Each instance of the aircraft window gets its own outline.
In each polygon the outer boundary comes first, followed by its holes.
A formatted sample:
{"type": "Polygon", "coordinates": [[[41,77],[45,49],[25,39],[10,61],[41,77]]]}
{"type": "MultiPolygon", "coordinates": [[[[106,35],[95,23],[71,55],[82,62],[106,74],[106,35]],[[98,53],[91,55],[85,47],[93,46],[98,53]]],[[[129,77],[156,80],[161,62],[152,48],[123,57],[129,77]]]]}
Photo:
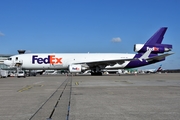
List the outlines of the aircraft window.
{"type": "Polygon", "coordinates": [[[8,58],[8,60],[12,60],[12,58],[8,58]]]}
{"type": "Polygon", "coordinates": [[[18,57],[16,57],[16,60],[18,60],[18,57]]]}

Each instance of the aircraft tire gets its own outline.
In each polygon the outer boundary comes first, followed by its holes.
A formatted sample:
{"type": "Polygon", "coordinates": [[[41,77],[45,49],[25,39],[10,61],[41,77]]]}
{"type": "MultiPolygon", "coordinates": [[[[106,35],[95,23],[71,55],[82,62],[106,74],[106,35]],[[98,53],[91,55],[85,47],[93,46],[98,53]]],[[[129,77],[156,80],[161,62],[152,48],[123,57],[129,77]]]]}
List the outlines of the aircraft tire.
{"type": "Polygon", "coordinates": [[[95,73],[91,72],[91,75],[94,76],[102,76],[102,73],[101,72],[97,72],[95,73]]]}

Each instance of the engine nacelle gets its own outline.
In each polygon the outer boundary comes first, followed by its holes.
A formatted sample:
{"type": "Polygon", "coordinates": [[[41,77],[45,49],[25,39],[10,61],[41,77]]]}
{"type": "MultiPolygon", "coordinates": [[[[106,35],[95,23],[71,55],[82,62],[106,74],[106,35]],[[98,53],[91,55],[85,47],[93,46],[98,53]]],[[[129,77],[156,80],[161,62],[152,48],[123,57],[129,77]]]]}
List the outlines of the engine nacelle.
{"type": "Polygon", "coordinates": [[[69,71],[72,73],[77,73],[82,71],[82,66],[80,65],[70,65],[69,67],[69,71]]]}
{"type": "Polygon", "coordinates": [[[134,47],[134,51],[140,53],[142,53],[143,51],[143,53],[149,50],[153,51],[150,53],[162,53],[171,51],[172,47],[172,45],[164,44],[149,45],[139,44],[135,44],[134,47]]]}

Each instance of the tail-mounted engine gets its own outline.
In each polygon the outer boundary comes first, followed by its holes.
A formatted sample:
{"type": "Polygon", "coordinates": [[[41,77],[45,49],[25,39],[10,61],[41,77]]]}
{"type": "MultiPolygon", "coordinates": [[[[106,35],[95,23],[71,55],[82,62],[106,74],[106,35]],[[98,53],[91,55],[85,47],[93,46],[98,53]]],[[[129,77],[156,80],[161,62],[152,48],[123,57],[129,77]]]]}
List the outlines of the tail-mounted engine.
{"type": "Polygon", "coordinates": [[[150,53],[161,53],[168,52],[172,50],[172,45],[168,44],[163,44],[149,45],[139,44],[135,44],[134,47],[134,51],[139,53],[143,53],[149,50],[153,51],[150,53]]]}

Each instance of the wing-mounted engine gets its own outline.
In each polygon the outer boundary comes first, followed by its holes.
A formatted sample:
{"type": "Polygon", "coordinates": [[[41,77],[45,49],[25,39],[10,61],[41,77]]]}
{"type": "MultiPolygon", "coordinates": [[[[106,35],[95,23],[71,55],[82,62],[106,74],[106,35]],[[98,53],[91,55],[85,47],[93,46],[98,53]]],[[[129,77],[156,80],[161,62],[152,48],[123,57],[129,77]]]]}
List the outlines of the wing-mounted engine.
{"type": "Polygon", "coordinates": [[[143,53],[149,50],[153,51],[150,53],[157,53],[155,54],[160,53],[168,52],[172,50],[172,45],[168,44],[161,44],[149,45],[139,44],[135,44],[134,47],[134,51],[139,53],[143,53]]]}
{"type": "Polygon", "coordinates": [[[82,71],[82,66],[80,65],[70,65],[69,67],[69,71],[72,73],[77,73],[82,71]]]}

